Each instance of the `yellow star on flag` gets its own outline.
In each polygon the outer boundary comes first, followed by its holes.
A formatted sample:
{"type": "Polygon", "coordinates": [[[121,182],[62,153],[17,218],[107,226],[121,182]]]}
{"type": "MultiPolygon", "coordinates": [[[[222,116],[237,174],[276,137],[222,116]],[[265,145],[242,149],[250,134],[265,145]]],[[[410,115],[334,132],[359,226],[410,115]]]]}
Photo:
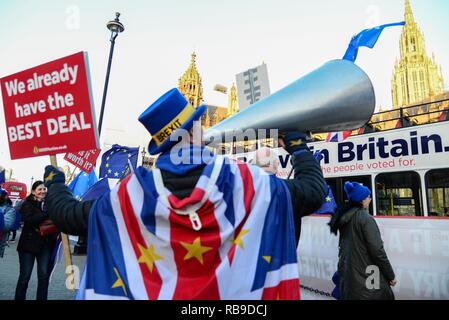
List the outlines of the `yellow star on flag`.
{"type": "Polygon", "coordinates": [[[244,249],[243,236],[250,232],[249,231],[248,229],[243,229],[235,239],[234,242],[234,244],[239,246],[242,249],[244,249]]]}
{"type": "Polygon", "coordinates": [[[119,274],[117,269],[114,266],[114,271],[117,277],[117,279],[116,281],[111,288],[115,289],[116,288],[121,287],[123,290],[126,296],[127,296],[127,293],[126,288],[122,279],[119,274]]]}
{"type": "Polygon", "coordinates": [[[326,202],[331,202],[332,201],[331,197],[327,196],[329,197],[326,197],[326,202]]]}
{"type": "Polygon", "coordinates": [[[269,265],[271,262],[271,256],[264,256],[262,257],[269,265]]]}
{"type": "Polygon", "coordinates": [[[111,174],[112,172],[112,170],[110,169],[108,169],[108,174],[111,174]]]}
{"type": "Polygon", "coordinates": [[[106,163],[105,167],[108,168],[109,167],[109,163],[106,163]]]}
{"type": "Polygon", "coordinates": [[[116,171],[114,174],[115,177],[118,177],[119,175],[118,171],[117,173],[116,171]]]}
{"type": "Polygon", "coordinates": [[[184,260],[188,260],[192,258],[196,258],[202,265],[203,263],[203,254],[213,249],[211,248],[213,247],[201,246],[201,241],[199,236],[198,238],[196,238],[192,244],[183,242],[181,242],[181,245],[187,250],[187,254],[185,255],[184,260]]]}
{"type": "Polygon", "coordinates": [[[154,264],[154,262],[158,260],[162,260],[164,258],[161,256],[157,255],[154,249],[154,246],[152,245],[151,244],[149,248],[146,248],[138,243],[138,247],[141,253],[141,255],[138,260],[139,263],[145,263],[150,271],[151,272],[153,272],[154,264]]]}
{"type": "Polygon", "coordinates": [[[299,146],[304,142],[300,139],[296,140],[291,141],[290,146],[299,146]]]}
{"type": "Polygon", "coordinates": [[[56,173],[52,171],[51,171],[45,180],[45,182],[47,182],[53,180],[53,179],[56,175],[56,173]]]}

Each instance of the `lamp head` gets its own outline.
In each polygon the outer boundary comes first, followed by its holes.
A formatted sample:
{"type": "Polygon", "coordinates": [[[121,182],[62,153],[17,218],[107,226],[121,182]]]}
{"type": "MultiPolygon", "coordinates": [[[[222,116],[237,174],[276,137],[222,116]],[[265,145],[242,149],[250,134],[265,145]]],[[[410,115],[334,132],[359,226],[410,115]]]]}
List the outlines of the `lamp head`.
{"type": "Polygon", "coordinates": [[[120,13],[118,12],[116,12],[116,18],[113,20],[112,20],[107,23],[107,28],[112,32],[110,33],[116,34],[120,33],[124,31],[124,26],[119,20],[120,13]]]}

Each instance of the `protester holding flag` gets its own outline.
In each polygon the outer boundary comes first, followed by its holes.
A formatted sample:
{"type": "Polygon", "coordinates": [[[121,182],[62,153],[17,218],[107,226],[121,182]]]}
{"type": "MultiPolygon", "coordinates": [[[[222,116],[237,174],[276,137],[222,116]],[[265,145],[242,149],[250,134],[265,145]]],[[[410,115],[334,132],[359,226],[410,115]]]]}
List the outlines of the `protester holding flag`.
{"type": "Polygon", "coordinates": [[[55,245],[56,238],[56,234],[50,234],[42,237],[38,231],[40,224],[49,218],[44,203],[47,191],[43,181],[35,181],[32,186],[31,193],[25,200],[21,206],[20,210],[24,224],[17,248],[19,255],[20,271],[15,294],[15,300],[25,300],[29,281],[34,267],[35,259],[37,262],[38,284],[36,296],[36,300],[47,300],[50,269],[49,271],[51,254],[55,245]]]}
{"type": "Polygon", "coordinates": [[[298,132],[285,132],[279,142],[293,157],[296,178],[288,181],[281,180],[257,167],[216,156],[202,145],[201,141],[194,141],[194,121],[198,121],[206,110],[205,104],[194,109],[176,88],[161,97],[138,118],[152,135],[148,150],[153,155],[160,154],[156,163],[157,169],[150,171],[140,167],[122,181],[118,186],[95,201],[76,202],[63,183],[62,173],[52,166],[46,166],[44,178],[49,189],[48,203],[53,221],[66,233],[83,233],[89,228],[88,256],[82,282],[84,287],[77,296],[90,299],[299,299],[299,280],[296,251],[299,234],[298,221],[319,208],[324,201],[326,193],[325,182],[319,165],[306,145],[306,134],[298,132]],[[177,134],[181,132],[184,139],[180,143],[177,134]]]}

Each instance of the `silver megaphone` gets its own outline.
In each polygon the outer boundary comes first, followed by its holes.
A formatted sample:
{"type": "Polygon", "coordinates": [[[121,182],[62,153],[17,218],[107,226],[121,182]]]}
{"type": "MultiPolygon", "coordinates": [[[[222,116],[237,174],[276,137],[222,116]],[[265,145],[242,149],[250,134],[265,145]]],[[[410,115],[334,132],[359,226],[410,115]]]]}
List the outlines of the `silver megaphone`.
{"type": "Polygon", "coordinates": [[[281,131],[299,130],[304,132],[309,131],[318,133],[354,130],[364,126],[371,118],[375,109],[375,95],[373,85],[365,72],[352,62],[345,60],[333,60],[328,62],[321,67],[294,82],[273,94],[257,102],[229,118],[214,126],[205,132],[205,143],[216,142],[230,142],[235,141],[236,133],[249,129],[257,130],[266,129],[277,129],[281,131]]]}

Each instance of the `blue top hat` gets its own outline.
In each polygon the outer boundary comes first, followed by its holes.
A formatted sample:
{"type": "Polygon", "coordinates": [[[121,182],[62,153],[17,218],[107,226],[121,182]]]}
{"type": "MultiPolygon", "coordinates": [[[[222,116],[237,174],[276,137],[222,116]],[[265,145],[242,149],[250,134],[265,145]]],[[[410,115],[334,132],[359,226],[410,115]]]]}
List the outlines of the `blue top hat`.
{"type": "Polygon", "coordinates": [[[198,121],[207,109],[206,105],[202,105],[195,109],[185,98],[178,89],[174,88],[163,95],[155,102],[151,105],[140,115],[138,119],[152,135],[152,139],[149,144],[148,150],[151,155],[155,155],[170,149],[178,141],[170,141],[170,136],[178,129],[183,129],[188,130],[192,128],[194,121],[198,121]]]}
{"type": "Polygon", "coordinates": [[[344,186],[344,189],[349,200],[355,202],[361,202],[367,198],[371,195],[371,190],[362,184],[355,182],[351,182],[347,181],[344,186]]]}

